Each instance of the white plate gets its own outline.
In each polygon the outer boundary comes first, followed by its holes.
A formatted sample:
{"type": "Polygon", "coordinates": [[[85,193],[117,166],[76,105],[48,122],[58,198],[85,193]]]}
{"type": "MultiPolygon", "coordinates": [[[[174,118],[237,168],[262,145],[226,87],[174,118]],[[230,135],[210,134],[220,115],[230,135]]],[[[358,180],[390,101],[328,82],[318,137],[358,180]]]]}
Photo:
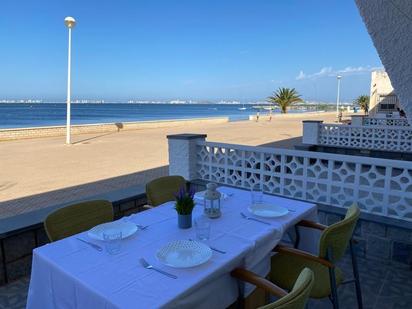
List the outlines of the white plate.
{"type": "Polygon", "coordinates": [[[156,256],[160,262],[168,266],[176,268],[185,268],[194,267],[202,264],[207,262],[212,256],[212,252],[210,248],[206,245],[202,243],[196,241],[184,240],[177,240],[168,243],[157,252],[156,256]]]}
{"type": "Polygon", "coordinates": [[[248,209],[251,213],[257,216],[269,218],[273,218],[283,216],[287,214],[288,214],[289,210],[286,208],[277,205],[265,203],[260,203],[262,204],[254,204],[249,206],[248,209]]]}
{"type": "Polygon", "coordinates": [[[138,230],[137,225],[131,222],[119,221],[114,221],[112,222],[106,223],[98,225],[94,227],[88,231],[88,236],[93,239],[100,240],[104,240],[103,235],[105,231],[110,230],[114,230],[120,232],[121,230],[122,234],[122,239],[129,237],[135,233],[138,230]]]}
{"type": "MultiPolygon", "coordinates": [[[[204,199],[204,195],[206,191],[202,191],[195,193],[195,194],[194,198],[199,200],[203,200],[204,199]]],[[[226,193],[222,193],[221,191],[221,200],[225,200],[229,197],[228,196],[226,193]]],[[[219,191],[218,189],[217,191],[219,191]]]]}

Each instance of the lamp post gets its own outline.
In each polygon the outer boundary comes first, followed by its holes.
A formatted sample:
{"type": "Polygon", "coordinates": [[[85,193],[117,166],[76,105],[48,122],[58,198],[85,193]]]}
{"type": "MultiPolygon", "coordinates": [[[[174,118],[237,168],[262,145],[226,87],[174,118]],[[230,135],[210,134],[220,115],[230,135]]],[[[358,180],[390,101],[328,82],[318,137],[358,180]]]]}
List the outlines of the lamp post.
{"type": "Polygon", "coordinates": [[[71,33],[72,27],[73,29],[76,24],[76,20],[72,17],[66,17],[64,21],[68,29],[68,68],[67,89],[67,110],[66,131],[66,144],[71,144],[71,130],[70,126],[71,114],[71,60],[71,33]]]}
{"type": "Polygon", "coordinates": [[[339,107],[340,101],[340,84],[342,76],[341,75],[337,75],[337,119],[339,123],[340,121],[339,113],[340,105],[339,107]]]}

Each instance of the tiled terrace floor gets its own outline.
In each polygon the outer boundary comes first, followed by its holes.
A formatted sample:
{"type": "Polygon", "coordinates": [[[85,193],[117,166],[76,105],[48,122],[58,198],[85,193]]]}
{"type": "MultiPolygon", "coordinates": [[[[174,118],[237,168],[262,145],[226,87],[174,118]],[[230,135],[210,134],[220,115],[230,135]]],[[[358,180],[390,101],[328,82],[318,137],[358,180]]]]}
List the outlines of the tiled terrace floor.
{"type": "MultiPolygon", "coordinates": [[[[384,263],[368,259],[358,258],[358,262],[360,275],[363,298],[363,304],[365,309],[412,309],[412,269],[406,266],[397,266],[384,264],[384,263]]],[[[340,308],[349,309],[357,308],[356,296],[354,283],[349,283],[338,288],[340,308]]],[[[321,300],[311,300],[309,308],[323,309],[332,308],[330,301],[326,298],[321,300]]],[[[349,256],[348,255],[340,265],[344,271],[345,279],[352,279],[352,268],[349,256]]]]}
{"type": "MultiPolygon", "coordinates": [[[[365,309],[373,308],[380,309],[408,309],[412,308],[412,270],[407,267],[385,265],[381,262],[364,259],[359,259],[359,265],[364,304],[365,309]]],[[[0,309],[16,309],[25,308],[29,279],[25,278],[18,281],[13,282],[6,286],[0,287],[0,309]]],[[[355,291],[353,283],[339,287],[340,307],[344,309],[350,309],[357,308],[355,291]]],[[[308,308],[321,309],[332,308],[331,304],[328,299],[321,300],[311,300],[308,308]]],[[[349,257],[346,257],[341,265],[347,277],[351,277],[351,265],[349,257]]]]}

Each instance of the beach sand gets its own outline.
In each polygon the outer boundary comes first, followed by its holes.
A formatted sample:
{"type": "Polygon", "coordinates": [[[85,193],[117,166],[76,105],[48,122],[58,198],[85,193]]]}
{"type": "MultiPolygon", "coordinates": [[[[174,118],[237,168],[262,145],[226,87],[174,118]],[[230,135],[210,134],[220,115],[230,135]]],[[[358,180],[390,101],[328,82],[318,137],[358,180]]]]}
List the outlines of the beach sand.
{"type": "Polygon", "coordinates": [[[0,219],[36,209],[72,201],[104,193],[145,183],[149,180],[168,173],[168,152],[166,135],[182,133],[206,133],[209,141],[249,145],[262,145],[279,148],[291,148],[301,143],[302,127],[302,120],[323,120],[327,122],[335,122],[336,113],[315,113],[295,115],[277,115],[269,122],[267,118],[261,118],[259,122],[253,121],[243,121],[218,124],[203,124],[185,125],[167,128],[148,129],[73,136],[73,145],[64,145],[65,137],[43,138],[3,142],[0,143],[0,219]]]}

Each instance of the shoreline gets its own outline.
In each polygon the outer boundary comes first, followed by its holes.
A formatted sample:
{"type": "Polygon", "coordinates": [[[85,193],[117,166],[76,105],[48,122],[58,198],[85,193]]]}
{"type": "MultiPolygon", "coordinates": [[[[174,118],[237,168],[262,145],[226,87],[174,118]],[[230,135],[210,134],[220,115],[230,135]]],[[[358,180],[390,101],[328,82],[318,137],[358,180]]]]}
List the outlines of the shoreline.
{"type": "MultiPolygon", "coordinates": [[[[154,129],[159,128],[176,127],[184,125],[189,125],[202,123],[207,124],[219,124],[234,121],[256,121],[256,115],[246,114],[244,118],[238,117],[232,117],[226,116],[218,117],[184,118],[161,120],[152,120],[117,122],[109,122],[71,125],[71,134],[75,135],[95,133],[104,133],[126,131],[131,130],[154,129]]],[[[64,136],[66,133],[66,125],[55,125],[53,126],[40,126],[28,127],[6,128],[0,128],[0,142],[27,139],[64,136]]],[[[312,116],[317,114],[324,115],[328,112],[316,111],[314,112],[291,113],[283,114],[276,113],[272,114],[272,118],[299,118],[305,115],[312,116]]],[[[267,120],[269,116],[264,114],[259,117],[261,121],[267,120]]]]}
{"type": "MultiPolygon", "coordinates": [[[[222,123],[229,122],[229,117],[210,117],[206,118],[175,119],[165,120],[158,120],[127,122],[113,122],[103,123],[81,124],[71,125],[71,134],[75,135],[95,133],[104,133],[125,131],[132,130],[152,129],[168,127],[174,127],[182,125],[190,125],[194,123],[206,123],[210,124],[214,123],[218,124],[222,123]]],[[[66,133],[66,125],[60,125],[58,126],[23,127],[19,128],[10,128],[0,129],[0,142],[25,139],[64,136],[66,133]]]]}

